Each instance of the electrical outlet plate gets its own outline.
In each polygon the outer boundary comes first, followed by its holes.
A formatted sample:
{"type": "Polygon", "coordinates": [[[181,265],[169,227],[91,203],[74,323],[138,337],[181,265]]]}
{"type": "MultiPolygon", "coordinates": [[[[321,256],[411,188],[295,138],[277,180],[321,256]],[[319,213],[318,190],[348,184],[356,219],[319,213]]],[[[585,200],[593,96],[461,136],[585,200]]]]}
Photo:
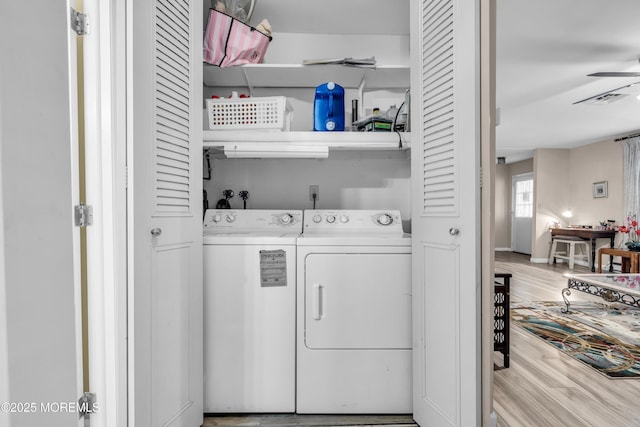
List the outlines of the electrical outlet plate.
{"type": "Polygon", "coordinates": [[[318,201],[319,199],[319,185],[310,185],[309,188],[309,198],[312,202],[314,199],[313,195],[315,194],[316,196],[315,201],[318,201]]]}

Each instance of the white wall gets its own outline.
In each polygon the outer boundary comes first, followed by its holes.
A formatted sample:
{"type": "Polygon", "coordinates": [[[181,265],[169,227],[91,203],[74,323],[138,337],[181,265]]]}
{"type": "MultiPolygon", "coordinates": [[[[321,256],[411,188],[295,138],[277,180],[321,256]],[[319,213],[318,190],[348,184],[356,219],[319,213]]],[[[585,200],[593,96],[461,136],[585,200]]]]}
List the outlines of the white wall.
{"type": "Polygon", "coordinates": [[[572,149],[570,153],[570,168],[572,172],[570,178],[571,206],[574,216],[571,221],[575,224],[597,225],[601,221],[612,219],[619,225],[624,223],[626,213],[622,212],[623,206],[623,151],[621,143],[611,140],[572,149]],[[608,185],[608,196],[604,198],[593,198],[593,182],[607,181],[608,185]]]}
{"type": "Polygon", "coordinates": [[[569,225],[560,214],[570,206],[570,180],[571,172],[569,166],[569,150],[563,149],[544,149],[534,151],[534,214],[532,248],[531,261],[547,262],[550,245],[550,237],[549,226],[555,222],[559,222],[564,226],[569,225]]]}
{"type": "MultiPolygon", "coordinates": [[[[511,176],[518,174],[534,171],[534,187],[535,197],[532,251],[532,260],[542,262],[547,260],[550,241],[549,225],[558,222],[564,226],[572,224],[598,226],[600,221],[614,219],[621,225],[625,215],[622,204],[622,147],[620,143],[610,140],[570,149],[540,149],[535,151],[534,159],[503,165],[496,165],[496,249],[504,249],[510,247],[510,222],[511,176]],[[608,197],[595,199],[592,194],[593,182],[608,181],[608,197]],[[568,220],[560,215],[564,209],[571,209],[575,217],[568,220]]],[[[597,243],[603,245],[608,244],[604,240],[597,243]]]]}
{"type": "MultiPolygon", "coordinates": [[[[30,2],[0,2],[0,51],[2,55],[0,87],[0,139],[2,143],[0,164],[2,248],[0,253],[3,257],[0,284],[1,305],[0,340],[6,328],[6,343],[0,347],[1,401],[35,403],[38,411],[34,413],[19,412],[10,414],[10,427],[53,426],[72,426],[78,423],[78,414],[66,412],[48,413],[41,410],[40,403],[77,401],[79,394],[76,378],[75,306],[72,257],[73,247],[71,236],[72,225],[70,117],[68,98],[67,59],[68,9],[66,3],[38,0],[30,2]],[[25,32],[24,21],[26,15],[35,30],[25,32]]],[[[2,418],[3,427],[9,424],[2,418]]]]}
{"type": "MultiPolygon", "coordinates": [[[[623,223],[624,217],[622,195],[622,170],[623,164],[621,143],[610,140],[565,150],[536,150],[534,157],[535,180],[536,216],[532,259],[545,260],[548,256],[550,237],[548,226],[557,221],[563,225],[586,225],[597,226],[601,220],[614,219],[619,224],[623,223]],[[593,182],[608,181],[608,198],[593,198],[592,192],[593,182]],[[562,217],[561,212],[570,208],[574,216],[569,220],[562,217]]],[[[598,245],[608,245],[607,240],[598,240],[598,245]]]]}
{"type": "Polygon", "coordinates": [[[212,160],[212,181],[204,181],[204,187],[208,194],[210,208],[215,207],[216,201],[221,198],[223,189],[232,189],[236,196],[230,201],[232,208],[239,209],[243,207],[242,201],[238,195],[241,190],[247,190],[251,194],[246,207],[256,209],[312,209],[313,205],[309,197],[309,185],[320,185],[320,198],[316,205],[317,209],[400,209],[407,232],[410,219],[410,164],[409,153],[405,151],[331,151],[329,159],[222,159],[212,160]]]}
{"type": "MultiPolygon", "coordinates": [[[[0,378],[9,379],[8,328],[6,291],[7,283],[6,284],[5,269],[4,225],[3,186],[2,174],[0,172],[0,273],[0,306],[0,378]]],[[[8,402],[10,398],[9,391],[9,383],[6,381],[0,381],[0,402],[8,402]]],[[[9,427],[10,420],[9,413],[5,411],[0,411],[0,425],[9,427]]],[[[3,133],[0,130],[0,166],[2,162],[3,133]]],[[[2,123],[2,102],[0,102],[0,123],[2,123]]],[[[2,70],[0,67],[0,81],[2,81],[2,70]]],[[[0,101],[2,98],[2,93],[0,88],[0,101]]]]}

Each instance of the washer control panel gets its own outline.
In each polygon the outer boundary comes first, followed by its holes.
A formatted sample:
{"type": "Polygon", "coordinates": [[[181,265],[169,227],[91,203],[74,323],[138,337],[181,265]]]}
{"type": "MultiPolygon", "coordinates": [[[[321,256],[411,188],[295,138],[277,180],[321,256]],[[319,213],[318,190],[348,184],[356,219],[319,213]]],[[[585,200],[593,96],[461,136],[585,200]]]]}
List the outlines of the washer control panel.
{"type": "Polygon", "coordinates": [[[304,222],[303,233],[316,232],[370,232],[374,234],[401,233],[403,232],[400,212],[396,210],[380,211],[368,210],[304,210],[304,222]]]}
{"type": "Polygon", "coordinates": [[[295,230],[302,231],[302,211],[298,210],[290,211],[268,210],[227,210],[223,209],[219,210],[210,209],[205,212],[203,224],[204,232],[222,232],[226,233],[235,232],[240,233],[260,231],[279,230],[295,230]]]}

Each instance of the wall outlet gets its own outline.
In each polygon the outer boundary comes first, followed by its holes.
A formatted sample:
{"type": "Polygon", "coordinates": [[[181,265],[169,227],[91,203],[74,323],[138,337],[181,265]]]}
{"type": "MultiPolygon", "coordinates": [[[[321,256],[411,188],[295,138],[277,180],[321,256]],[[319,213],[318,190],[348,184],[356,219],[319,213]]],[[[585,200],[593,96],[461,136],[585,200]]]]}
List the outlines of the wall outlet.
{"type": "Polygon", "coordinates": [[[315,200],[316,201],[320,200],[319,199],[319,185],[310,185],[309,188],[309,197],[312,202],[314,199],[314,194],[316,195],[315,200]]]}

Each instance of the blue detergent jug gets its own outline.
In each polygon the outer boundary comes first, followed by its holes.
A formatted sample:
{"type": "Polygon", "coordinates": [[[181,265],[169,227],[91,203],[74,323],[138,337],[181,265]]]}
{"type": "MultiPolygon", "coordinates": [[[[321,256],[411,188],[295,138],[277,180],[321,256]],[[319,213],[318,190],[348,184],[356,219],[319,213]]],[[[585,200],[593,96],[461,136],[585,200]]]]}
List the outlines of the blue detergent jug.
{"type": "Polygon", "coordinates": [[[344,101],[344,88],[333,82],[329,82],[316,87],[314,106],[314,131],[343,131],[345,118],[344,101]]]}

